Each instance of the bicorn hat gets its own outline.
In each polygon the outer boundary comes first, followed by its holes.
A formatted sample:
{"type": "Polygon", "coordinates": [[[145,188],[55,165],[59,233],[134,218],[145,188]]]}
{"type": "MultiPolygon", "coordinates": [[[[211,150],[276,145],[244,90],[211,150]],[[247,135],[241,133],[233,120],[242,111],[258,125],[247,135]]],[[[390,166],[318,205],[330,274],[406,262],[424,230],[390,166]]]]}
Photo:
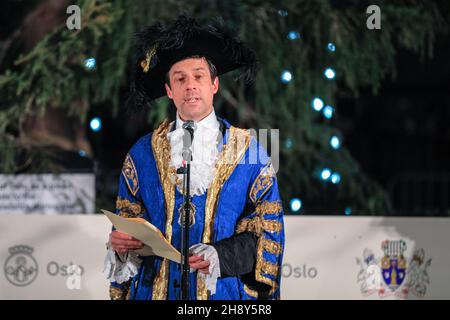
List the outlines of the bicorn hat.
{"type": "Polygon", "coordinates": [[[259,65],[254,51],[232,36],[222,27],[210,25],[201,26],[192,18],[182,13],[171,26],[163,26],[159,23],[145,28],[136,33],[136,52],[133,59],[133,69],[128,104],[134,107],[141,107],[150,106],[155,99],[165,96],[166,92],[164,85],[166,81],[166,76],[172,65],[180,61],[193,56],[201,56],[210,60],[216,66],[218,76],[237,69],[241,70],[235,80],[242,78],[249,84],[254,81],[259,65]]]}

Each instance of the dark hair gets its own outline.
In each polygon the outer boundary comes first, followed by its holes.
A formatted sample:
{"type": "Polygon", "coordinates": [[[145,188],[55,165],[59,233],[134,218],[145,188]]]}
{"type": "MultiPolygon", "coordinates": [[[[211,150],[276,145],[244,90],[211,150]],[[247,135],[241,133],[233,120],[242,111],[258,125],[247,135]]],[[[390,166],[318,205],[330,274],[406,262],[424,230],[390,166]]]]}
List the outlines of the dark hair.
{"type": "MultiPolygon", "coordinates": [[[[210,72],[211,77],[211,81],[215,81],[214,80],[217,76],[217,69],[215,65],[207,58],[203,56],[198,55],[195,55],[187,57],[185,59],[193,58],[196,59],[200,59],[204,58],[206,61],[208,65],[210,72]]],[[[166,83],[170,88],[170,81],[169,72],[167,72],[166,75],[166,83]]]]}

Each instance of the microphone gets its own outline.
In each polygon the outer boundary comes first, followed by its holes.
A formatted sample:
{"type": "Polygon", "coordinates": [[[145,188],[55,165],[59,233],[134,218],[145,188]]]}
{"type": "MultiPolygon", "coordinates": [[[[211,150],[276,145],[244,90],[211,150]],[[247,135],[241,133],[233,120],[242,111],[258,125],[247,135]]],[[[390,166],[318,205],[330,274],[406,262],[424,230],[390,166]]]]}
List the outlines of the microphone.
{"type": "Polygon", "coordinates": [[[187,121],[183,123],[182,128],[186,130],[191,134],[193,140],[193,134],[196,129],[196,125],[194,121],[192,120],[187,120],[187,121]]]}
{"type": "Polygon", "coordinates": [[[196,128],[196,125],[193,120],[187,120],[182,126],[184,132],[183,139],[183,148],[182,152],[183,162],[183,167],[177,169],[177,173],[183,173],[183,204],[180,208],[184,208],[180,212],[181,221],[183,221],[181,225],[181,241],[182,255],[181,268],[182,272],[181,277],[181,298],[188,301],[189,283],[189,267],[188,258],[189,230],[191,209],[190,190],[190,162],[193,161],[191,147],[194,136],[194,132],[196,128]]]}
{"type": "Polygon", "coordinates": [[[182,127],[184,131],[182,156],[184,160],[188,161],[192,161],[192,151],[190,150],[194,136],[194,132],[196,129],[196,125],[194,121],[192,120],[188,120],[184,123],[183,123],[182,127]]]}

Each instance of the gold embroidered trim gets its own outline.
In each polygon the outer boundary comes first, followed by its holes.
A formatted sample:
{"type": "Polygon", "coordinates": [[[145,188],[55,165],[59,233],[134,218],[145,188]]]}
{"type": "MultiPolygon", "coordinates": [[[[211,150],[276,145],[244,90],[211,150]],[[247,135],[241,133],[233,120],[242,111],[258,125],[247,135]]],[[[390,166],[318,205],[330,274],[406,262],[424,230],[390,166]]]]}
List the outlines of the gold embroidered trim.
{"type": "Polygon", "coordinates": [[[260,282],[264,283],[268,285],[272,288],[270,292],[273,293],[278,286],[277,282],[263,275],[262,273],[266,273],[278,278],[278,274],[281,269],[276,265],[264,260],[263,255],[264,247],[262,237],[258,240],[257,259],[255,275],[256,280],[260,282]]]}
{"type": "MultiPolygon", "coordinates": [[[[282,211],[282,206],[280,201],[266,201],[257,204],[255,213],[258,214],[252,218],[247,218],[240,221],[237,228],[237,233],[248,231],[254,232],[258,235],[257,258],[255,277],[257,281],[272,286],[269,295],[274,293],[278,286],[277,282],[263,275],[264,273],[278,278],[280,270],[279,266],[270,262],[264,260],[263,255],[264,251],[277,255],[281,254],[281,244],[279,243],[265,238],[262,232],[279,233],[282,229],[282,223],[276,220],[268,220],[264,219],[264,216],[270,214],[277,214],[282,211]]],[[[246,292],[253,297],[258,296],[258,292],[257,292],[247,288],[246,292]]]]}
{"type": "Polygon", "coordinates": [[[270,253],[275,255],[279,255],[281,252],[281,247],[280,243],[270,240],[263,238],[261,238],[262,245],[263,249],[264,250],[270,253]]]}
{"type": "Polygon", "coordinates": [[[244,291],[250,296],[257,299],[258,297],[258,291],[250,289],[247,285],[244,284],[244,291]]]}
{"type": "Polygon", "coordinates": [[[271,162],[269,162],[263,168],[258,176],[255,180],[252,186],[249,196],[253,203],[257,203],[260,198],[268,191],[273,184],[273,179],[276,175],[271,162]],[[262,191],[261,195],[259,193],[262,191]]]}
{"type": "Polygon", "coordinates": [[[282,224],[280,222],[271,220],[263,220],[262,223],[262,229],[265,231],[272,233],[278,233],[280,232],[282,228],[282,224]]]}
{"type": "Polygon", "coordinates": [[[128,187],[133,196],[137,196],[136,195],[139,189],[139,185],[137,172],[135,166],[131,157],[128,153],[123,164],[122,172],[128,187]]]}
{"type": "Polygon", "coordinates": [[[209,295],[207,290],[205,281],[197,274],[197,300],[209,300],[209,295]]]}
{"type": "Polygon", "coordinates": [[[150,51],[149,50],[146,54],[145,60],[144,58],[140,63],[141,68],[142,68],[144,73],[147,73],[149,70],[151,63],[151,61],[153,57],[156,53],[158,46],[158,44],[155,44],[150,51]]]}
{"type": "Polygon", "coordinates": [[[269,295],[273,294],[278,287],[278,283],[263,274],[271,275],[278,279],[280,270],[279,266],[264,259],[263,254],[265,252],[277,255],[281,255],[282,248],[280,243],[264,238],[263,232],[278,233],[282,230],[282,223],[276,220],[267,220],[263,217],[268,214],[277,214],[282,211],[282,206],[280,201],[266,201],[257,204],[256,211],[257,215],[252,218],[242,219],[237,228],[238,233],[249,231],[256,233],[259,236],[257,248],[257,260],[255,274],[255,279],[260,282],[269,285],[271,288],[269,295]]]}
{"type": "MultiPolygon", "coordinates": [[[[207,196],[205,208],[205,220],[203,236],[203,243],[210,243],[213,239],[213,226],[215,218],[215,213],[219,194],[222,187],[244,155],[250,143],[250,135],[248,131],[231,126],[229,130],[229,135],[227,143],[224,146],[218,157],[216,164],[216,172],[210,187],[207,192],[207,196]]],[[[197,277],[197,300],[208,300],[208,294],[205,283],[198,272],[197,277]]]]}
{"type": "MultiPolygon", "coordinates": [[[[253,290],[248,287],[248,286],[244,284],[244,291],[250,296],[256,299],[260,298],[259,297],[259,292],[257,290],[253,290]]],[[[268,291],[268,295],[272,295],[275,292],[278,287],[278,285],[274,286],[276,287],[271,288],[269,292],[268,291]]]]}
{"type": "Polygon", "coordinates": [[[111,300],[124,300],[125,298],[125,296],[124,291],[116,287],[112,286],[110,286],[109,291],[109,295],[111,300]]]}
{"type": "Polygon", "coordinates": [[[272,214],[278,214],[283,211],[281,201],[264,201],[262,202],[257,204],[256,209],[256,213],[261,216],[272,214]]]}
{"type": "Polygon", "coordinates": [[[250,231],[256,233],[260,237],[263,231],[273,233],[278,233],[282,230],[282,225],[280,222],[272,220],[262,220],[261,216],[257,216],[250,219],[242,219],[238,225],[237,229],[237,233],[241,233],[245,231],[250,231]]]}
{"type": "Polygon", "coordinates": [[[246,231],[250,231],[255,233],[259,236],[260,235],[262,230],[262,226],[260,217],[256,216],[256,217],[250,219],[246,218],[241,220],[238,225],[236,229],[236,233],[241,233],[246,231]]]}
{"type": "MultiPolygon", "coordinates": [[[[166,228],[165,237],[171,244],[172,232],[172,226],[175,197],[175,188],[170,179],[170,162],[171,164],[170,155],[170,143],[167,137],[167,133],[170,127],[168,122],[166,119],[154,132],[152,138],[152,147],[158,170],[162,186],[165,199],[166,217],[166,228]]],[[[169,260],[164,258],[161,263],[159,271],[154,281],[152,296],[153,300],[163,300],[167,299],[167,295],[169,271],[169,260]]]]}
{"type": "MultiPolygon", "coordinates": [[[[109,295],[111,300],[128,300],[129,298],[130,292],[129,287],[124,289],[119,288],[112,285],[110,285],[109,290],[109,295]]],[[[128,284],[129,286],[129,283],[126,283],[125,286],[128,284]]]]}
{"type": "MultiPolygon", "coordinates": [[[[258,239],[257,254],[257,260],[255,274],[255,279],[260,282],[269,285],[271,288],[267,295],[271,296],[277,290],[278,286],[277,281],[271,279],[263,274],[268,274],[278,278],[280,270],[280,267],[277,265],[268,261],[264,260],[263,253],[265,251],[278,255],[281,253],[281,246],[279,243],[266,239],[262,236],[258,239]]],[[[255,290],[250,289],[247,285],[244,284],[244,291],[252,297],[257,298],[259,297],[259,292],[255,290]]]]}
{"type": "Polygon", "coordinates": [[[116,201],[116,207],[119,211],[119,215],[123,217],[129,218],[133,218],[141,216],[143,212],[143,210],[142,206],[140,202],[133,203],[126,199],[121,199],[123,198],[118,197],[116,201]]]}
{"type": "Polygon", "coordinates": [[[267,261],[263,261],[261,265],[261,272],[274,276],[277,276],[278,274],[278,269],[279,269],[278,265],[272,263],[267,261]]]}

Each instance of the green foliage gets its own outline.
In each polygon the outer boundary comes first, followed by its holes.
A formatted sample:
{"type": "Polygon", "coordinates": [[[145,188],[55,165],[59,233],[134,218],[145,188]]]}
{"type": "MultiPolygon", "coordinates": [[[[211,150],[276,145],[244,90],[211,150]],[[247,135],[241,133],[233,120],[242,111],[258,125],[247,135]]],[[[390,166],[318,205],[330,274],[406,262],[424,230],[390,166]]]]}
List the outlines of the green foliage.
{"type": "MultiPolygon", "coordinates": [[[[329,137],[339,132],[332,122],[323,120],[322,116],[311,108],[312,97],[319,96],[328,104],[335,106],[338,117],[340,107],[335,105],[336,94],[341,91],[357,95],[360,88],[369,87],[376,93],[382,81],[388,76],[395,77],[395,58],[397,50],[408,49],[420,54],[422,58],[431,57],[436,33],[448,31],[448,22],[441,12],[443,5],[437,2],[407,1],[378,1],[382,16],[382,30],[367,30],[366,25],[366,7],[372,3],[365,1],[302,0],[280,1],[247,0],[241,1],[200,0],[104,1],[84,0],[78,2],[82,12],[82,30],[74,32],[69,30],[63,25],[49,34],[30,51],[18,57],[14,65],[0,77],[0,138],[2,171],[13,171],[12,150],[17,149],[13,138],[6,135],[6,128],[19,127],[24,115],[39,114],[50,106],[64,109],[84,122],[90,109],[79,108],[80,101],[89,101],[91,106],[108,104],[112,115],[117,115],[121,90],[126,88],[132,43],[131,33],[139,28],[159,21],[163,23],[172,21],[182,11],[187,11],[203,23],[219,18],[258,53],[262,68],[252,89],[232,81],[232,75],[221,78],[220,96],[214,103],[219,112],[234,113],[240,126],[259,128],[280,128],[281,155],[279,180],[284,200],[298,195],[306,204],[316,202],[327,204],[324,198],[334,204],[337,211],[350,205],[355,213],[375,214],[389,212],[389,201],[384,191],[371,179],[367,177],[344,147],[337,151],[329,147],[329,137]],[[318,170],[326,166],[341,173],[342,181],[338,186],[322,183],[318,177],[318,170]],[[97,68],[91,72],[83,68],[84,58],[97,57],[97,68]],[[335,81],[324,79],[323,71],[328,66],[333,66],[338,74],[335,81]],[[289,69],[294,76],[287,85],[279,81],[283,69],[289,69]],[[301,38],[293,41],[287,38],[288,31],[297,31],[301,38]],[[336,52],[327,51],[328,42],[334,42],[336,52]],[[292,148],[284,147],[287,138],[293,141],[292,148]],[[287,16],[278,15],[279,9],[287,11],[287,16]]],[[[162,100],[148,114],[149,122],[158,122],[167,115],[167,100],[162,100]]]]}

